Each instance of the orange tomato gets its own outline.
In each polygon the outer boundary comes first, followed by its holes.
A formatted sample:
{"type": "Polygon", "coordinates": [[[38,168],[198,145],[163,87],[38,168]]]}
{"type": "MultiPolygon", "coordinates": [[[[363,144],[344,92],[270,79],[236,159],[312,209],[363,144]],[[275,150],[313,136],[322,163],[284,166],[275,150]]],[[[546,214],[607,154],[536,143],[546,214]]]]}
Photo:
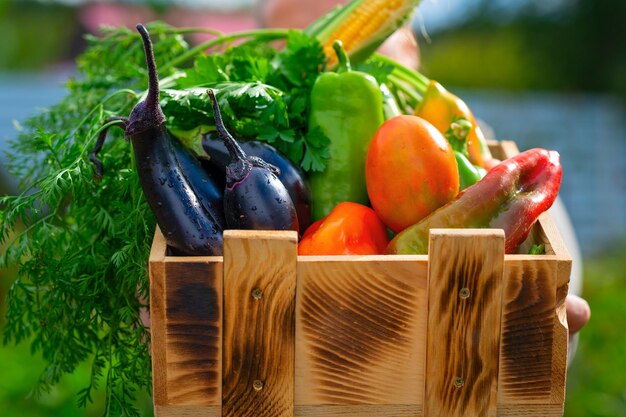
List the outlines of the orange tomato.
{"type": "Polygon", "coordinates": [[[459,193],[459,179],[458,168],[452,148],[440,132],[430,123],[420,117],[409,115],[401,115],[388,120],[380,127],[370,144],[366,161],[366,180],[368,193],[372,206],[385,225],[397,233],[414,224],[433,211],[453,199],[459,193]]]}
{"type": "Polygon", "coordinates": [[[443,134],[448,130],[455,117],[458,118],[463,117],[471,123],[473,127],[468,136],[468,148],[469,158],[472,163],[481,167],[485,167],[486,160],[492,158],[486,144],[486,140],[471,111],[465,102],[455,95],[446,90],[443,86],[435,81],[431,80],[421,102],[415,110],[415,115],[427,120],[432,124],[443,134]]]}

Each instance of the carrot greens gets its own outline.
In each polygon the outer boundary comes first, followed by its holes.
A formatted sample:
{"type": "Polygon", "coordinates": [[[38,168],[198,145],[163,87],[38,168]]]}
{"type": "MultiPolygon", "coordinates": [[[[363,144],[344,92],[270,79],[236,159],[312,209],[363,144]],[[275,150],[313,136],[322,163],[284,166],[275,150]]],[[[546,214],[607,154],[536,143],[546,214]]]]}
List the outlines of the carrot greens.
{"type": "MultiPolygon", "coordinates": [[[[77,395],[81,407],[91,402],[95,390],[104,390],[106,399],[105,416],[139,415],[135,404],[138,393],[151,390],[149,333],[140,320],[140,308],[148,308],[148,256],[156,222],[141,191],[130,147],[121,140],[121,129],[110,132],[117,136],[104,145],[101,155],[108,172],[99,185],[94,180],[94,170],[87,158],[107,118],[127,115],[145,93],[147,79],[142,45],[136,33],[124,28],[105,28],[102,37],[88,37],[88,50],[77,59],[76,75],[67,82],[67,95],[55,105],[27,119],[19,129],[7,155],[9,173],[20,180],[20,194],[0,197],[0,245],[6,248],[0,255],[0,266],[15,265],[19,273],[8,294],[4,343],[28,343],[33,354],[41,355],[46,363],[33,393],[48,393],[64,374],[73,372],[81,362],[91,364],[91,380],[77,395]]],[[[224,122],[239,138],[255,137],[273,144],[306,170],[322,170],[328,157],[328,139],[320,132],[307,132],[309,91],[325,60],[318,41],[298,31],[264,30],[225,35],[204,29],[174,28],[161,23],[150,24],[163,92],[161,102],[169,127],[195,150],[205,128],[215,126],[206,89],[214,87],[223,110],[224,122]],[[203,32],[210,39],[199,47],[190,47],[184,36],[203,32]]]]}

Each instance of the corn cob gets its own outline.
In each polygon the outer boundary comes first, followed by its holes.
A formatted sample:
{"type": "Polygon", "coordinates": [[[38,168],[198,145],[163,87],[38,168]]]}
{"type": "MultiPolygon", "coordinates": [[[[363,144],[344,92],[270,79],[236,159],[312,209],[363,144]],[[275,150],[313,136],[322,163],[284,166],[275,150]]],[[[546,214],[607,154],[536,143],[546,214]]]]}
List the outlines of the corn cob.
{"type": "Polygon", "coordinates": [[[342,7],[338,7],[312,24],[306,31],[311,35],[315,37],[322,43],[325,54],[328,58],[328,66],[333,67],[337,62],[332,45],[335,40],[341,40],[347,53],[350,57],[351,62],[357,63],[369,57],[392,33],[409,20],[420,0],[354,0],[342,7]]]}

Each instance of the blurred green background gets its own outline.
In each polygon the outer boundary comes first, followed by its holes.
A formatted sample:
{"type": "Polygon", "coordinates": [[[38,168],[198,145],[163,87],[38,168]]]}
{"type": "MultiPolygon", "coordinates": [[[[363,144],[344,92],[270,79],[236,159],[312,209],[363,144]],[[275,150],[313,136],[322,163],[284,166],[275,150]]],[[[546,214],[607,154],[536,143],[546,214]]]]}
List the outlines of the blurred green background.
{"type": "MultiPolygon", "coordinates": [[[[465,99],[478,117],[491,127],[496,137],[516,140],[521,149],[537,146],[556,148],[563,155],[564,177],[561,196],[571,216],[584,260],[582,293],[592,306],[592,320],[581,332],[577,353],[568,373],[567,417],[626,417],[626,275],[626,2],[622,0],[504,0],[424,1],[414,24],[421,50],[421,70],[465,99]]],[[[72,71],[72,60],[83,48],[82,34],[96,31],[99,24],[132,24],[159,18],[176,25],[216,27],[226,31],[254,26],[253,0],[143,1],[107,2],[3,0],[0,9],[0,152],[6,151],[6,142],[13,134],[13,124],[63,96],[62,83],[72,71]]],[[[28,344],[0,346],[0,414],[4,417],[102,415],[102,397],[86,409],[77,409],[75,395],[88,381],[87,367],[65,377],[56,389],[40,398],[28,397],[43,367],[40,358],[31,356],[28,344]]],[[[0,194],[15,191],[15,181],[8,178],[0,165],[0,194]]],[[[0,297],[3,301],[14,271],[2,270],[0,274],[0,297]]],[[[151,415],[150,398],[142,398],[138,403],[144,415],[151,415]]],[[[2,302],[0,327],[5,314],[2,302]]]]}

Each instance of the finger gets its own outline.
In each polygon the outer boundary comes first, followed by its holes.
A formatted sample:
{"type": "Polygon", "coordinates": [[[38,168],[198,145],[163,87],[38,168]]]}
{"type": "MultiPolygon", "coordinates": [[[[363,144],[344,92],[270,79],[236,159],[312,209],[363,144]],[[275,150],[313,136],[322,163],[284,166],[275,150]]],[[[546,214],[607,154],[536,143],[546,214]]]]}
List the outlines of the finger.
{"type": "Polygon", "coordinates": [[[587,301],[575,295],[569,294],[566,299],[566,310],[570,336],[578,332],[589,320],[591,314],[589,305],[587,301]]]}

